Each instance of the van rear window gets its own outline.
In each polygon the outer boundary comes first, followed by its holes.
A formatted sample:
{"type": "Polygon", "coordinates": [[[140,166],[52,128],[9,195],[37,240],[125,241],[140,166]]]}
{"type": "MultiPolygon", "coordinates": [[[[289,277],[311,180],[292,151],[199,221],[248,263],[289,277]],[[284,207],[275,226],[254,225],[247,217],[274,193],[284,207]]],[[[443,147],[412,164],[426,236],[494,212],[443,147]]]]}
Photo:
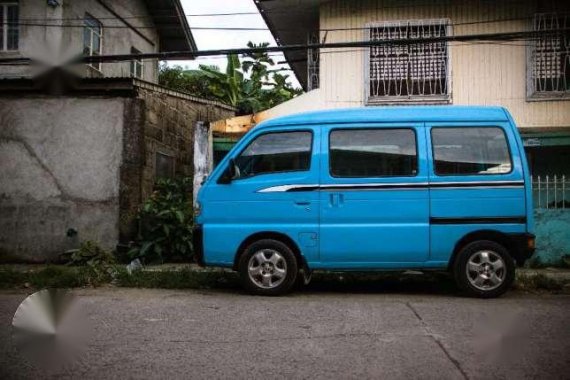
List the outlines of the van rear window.
{"type": "Polygon", "coordinates": [[[477,175],[504,174],[512,171],[512,163],[505,133],[500,127],[455,127],[451,128],[436,127],[431,129],[435,173],[439,175],[477,175]]]}
{"type": "Polygon", "coordinates": [[[363,177],[415,176],[417,172],[417,153],[415,133],[411,128],[396,128],[386,129],[357,129],[333,130],[330,134],[329,146],[330,174],[334,177],[363,177]]]}

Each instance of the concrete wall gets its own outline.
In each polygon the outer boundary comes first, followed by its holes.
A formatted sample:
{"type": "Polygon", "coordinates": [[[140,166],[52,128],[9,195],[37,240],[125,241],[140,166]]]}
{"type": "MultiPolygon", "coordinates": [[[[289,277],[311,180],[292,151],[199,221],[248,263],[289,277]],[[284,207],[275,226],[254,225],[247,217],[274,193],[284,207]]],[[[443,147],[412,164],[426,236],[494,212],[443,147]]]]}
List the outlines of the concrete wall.
{"type": "Polygon", "coordinates": [[[551,265],[555,265],[559,264],[563,256],[570,256],[570,209],[537,209],[535,212],[535,223],[537,250],[534,260],[541,264],[551,265]]]}
{"type": "Polygon", "coordinates": [[[119,173],[122,150],[123,100],[119,98],[39,98],[0,99],[0,259],[16,258],[29,261],[40,261],[52,259],[65,250],[75,246],[78,240],[92,239],[98,241],[103,247],[114,248],[118,237],[119,173]],[[78,234],[74,239],[65,236],[69,229],[76,229],[78,234]]]}
{"type": "Polygon", "coordinates": [[[176,175],[192,177],[194,169],[194,129],[198,122],[208,122],[233,116],[234,109],[217,102],[204,100],[170,90],[148,82],[136,81],[132,92],[108,97],[80,95],[73,97],[27,95],[23,98],[8,97],[0,98],[0,261],[44,261],[54,259],[65,250],[77,247],[80,241],[94,240],[106,249],[114,249],[119,241],[127,242],[135,237],[136,231],[135,217],[140,204],[151,195],[156,178],[156,155],[161,153],[172,157],[176,175]],[[72,229],[79,233],[69,238],[67,232],[72,229]]]}
{"type": "MultiPolygon", "coordinates": [[[[145,54],[159,51],[159,38],[144,1],[140,0],[104,1],[116,12],[132,24],[139,26],[138,31],[144,38],[119,20],[95,0],[58,0],[60,6],[54,7],[48,6],[45,1],[27,0],[19,0],[21,18],[38,20],[33,23],[56,25],[81,25],[86,12],[98,19],[103,25],[102,54],[130,54],[132,46],[145,54]],[[140,18],[132,18],[132,16],[149,16],[140,18]]],[[[0,52],[0,58],[17,57],[28,57],[51,64],[59,64],[82,54],[83,46],[83,27],[53,27],[33,25],[20,25],[19,52],[0,52]]],[[[130,74],[130,62],[102,63],[101,73],[84,65],[74,68],[77,72],[84,76],[124,77],[130,74]]],[[[0,69],[0,77],[14,77],[35,75],[46,68],[26,65],[20,66],[5,66],[0,69]]],[[[148,59],[143,66],[144,71],[143,80],[158,82],[158,61],[148,59]]]]}

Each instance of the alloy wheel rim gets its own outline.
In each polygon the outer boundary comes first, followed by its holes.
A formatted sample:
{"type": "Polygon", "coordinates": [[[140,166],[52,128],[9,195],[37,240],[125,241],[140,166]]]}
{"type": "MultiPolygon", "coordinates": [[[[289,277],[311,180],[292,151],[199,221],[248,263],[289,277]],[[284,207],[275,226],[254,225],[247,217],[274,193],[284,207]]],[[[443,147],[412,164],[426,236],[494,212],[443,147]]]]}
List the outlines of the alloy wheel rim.
{"type": "Polygon", "coordinates": [[[504,261],[500,255],[491,250],[482,250],[474,253],[470,256],[467,262],[466,271],[467,277],[471,285],[479,290],[488,291],[496,289],[504,282],[506,275],[506,266],[504,261]]]}
{"type": "Polygon", "coordinates": [[[271,249],[262,249],[253,254],[248,263],[248,274],[251,281],[257,286],[264,289],[271,289],[277,287],[285,280],[287,273],[287,265],[285,259],[278,251],[271,249]]]}

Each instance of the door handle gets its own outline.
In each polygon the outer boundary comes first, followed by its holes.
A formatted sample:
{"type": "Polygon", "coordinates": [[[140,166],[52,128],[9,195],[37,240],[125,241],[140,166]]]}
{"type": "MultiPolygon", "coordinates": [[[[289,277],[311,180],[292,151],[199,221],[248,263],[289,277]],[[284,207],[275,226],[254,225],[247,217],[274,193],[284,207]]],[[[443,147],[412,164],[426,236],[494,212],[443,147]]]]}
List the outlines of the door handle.
{"type": "Polygon", "coordinates": [[[338,193],[331,193],[330,196],[329,202],[332,207],[340,207],[344,202],[344,194],[338,193]]]}
{"type": "Polygon", "coordinates": [[[293,202],[297,205],[303,206],[307,206],[311,204],[311,202],[307,200],[296,200],[293,202]]]}
{"type": "Polygon", "coordinates": [[[338,206],[339,202],[339,194],[337,193],[331,193],[329,196],[329,202],[332,207],[334,207],[338,206]]]}

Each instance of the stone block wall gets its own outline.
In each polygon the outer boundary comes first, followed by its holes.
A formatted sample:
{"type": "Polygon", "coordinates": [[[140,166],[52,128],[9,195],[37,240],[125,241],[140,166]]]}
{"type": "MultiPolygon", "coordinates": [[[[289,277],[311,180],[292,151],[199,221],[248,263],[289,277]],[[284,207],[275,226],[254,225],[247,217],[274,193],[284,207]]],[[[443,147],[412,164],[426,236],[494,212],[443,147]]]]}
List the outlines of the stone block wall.
{"type": "Polygon", "coordinates": [[[194,129],[198,122],[210,122],[234,116],[235,112],[232,108],[217,102],[209,101],[165,89],[159,86],[139,82],[136,97],[125,102],[124,159],[121,168],[120,236],[122,242],[127,242],[135,236],[136,230],[134,219],[139,205],[151,195],[157,177],[156,158],[159,153],[171,157],[174,163],[174,175],[192,177],[194,169],[194,129]]]}

